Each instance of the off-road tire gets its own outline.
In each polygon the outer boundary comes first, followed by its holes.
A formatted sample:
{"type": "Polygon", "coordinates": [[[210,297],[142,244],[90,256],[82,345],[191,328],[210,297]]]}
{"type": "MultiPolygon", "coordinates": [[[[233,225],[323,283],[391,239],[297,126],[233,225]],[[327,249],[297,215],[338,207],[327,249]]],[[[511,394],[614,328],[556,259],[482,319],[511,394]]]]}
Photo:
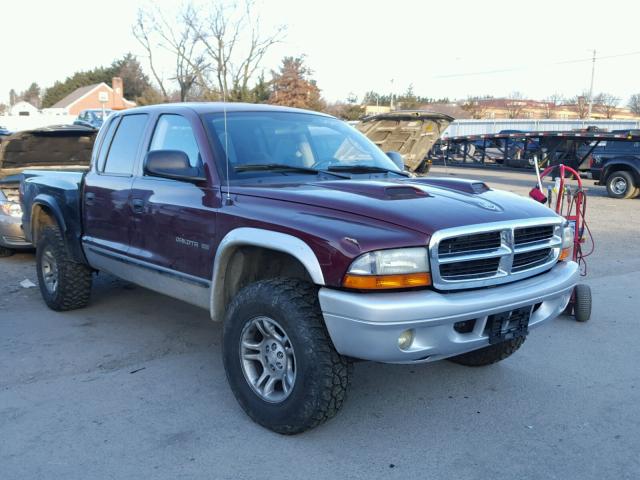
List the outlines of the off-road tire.
{"type": "Polygon", "coordinates": [[[297,434],[317,426],[336,415],[344,402],[349,384],[352,366],[350,361],[336,352],[326,328],[319,305],[317,288],[312,284],[295,278],[278,278],[255,282],[243,288],[233,299],[227,310],[223,330],[223,359],[228,382],[236,398],[246,413],[257,423],[280,434],[297,434]],[[288,336],[295,354],[296,366],[296,379],[289,396],[279,403],[270,403],[263,399],[254,391],[245,378],[240,361],[240,340],[245,325],[260,316],[272,318],[282,326],[288,336]]]}
{"type": "Polygon", "coordinates": [[[619,170],[609,174],[606,181],[606,187],[609,197],[620,199],[626,199],[633,198],[636,193],[636,187],[634,179],[630,172],[619,170]],[[626,182],[626,189],[623,191],[616,190],[615,186],[616,182],[621,179],[626,182]]]}
{"type": "Polygon", "coordinates": [[[585,322],[590,319],[592,307],[592,301],[591,290],[589,286],[585,284],[579,284],[575,286],[574,294],[573,311],[576,321],[581,322],[585,322]]]}
{"type": "Polygon", "coordinates": [[[14,250],[4,247],[0,246],[0,258],[3,258],[11,256],[14,254],[14,250]]]}
{"type": "Polygon", "coordinates": [[[465,366],[478,367],[493,364],[503,360],[509,357],[519,349],[524,342],[526,337],[521,336],[514,339],[506,341],[463,354],[448,359],[451,361],[465,366]]]}
{"type": "Polygon", "coordinates": [[[49,225],[44,228],[37,243],[36,257],[38,282],[42,296],[47,306],[53,310],[62,311],[84,308],[89,303],[92,280],[92,270],[87,266],[73,261],[70,256],[61,233],[57,226],[49,225]],[[42,266],[43,254],[48,249],[57,263],[57,287],[54,292],[50,292],[45,285],[42,266]]]}

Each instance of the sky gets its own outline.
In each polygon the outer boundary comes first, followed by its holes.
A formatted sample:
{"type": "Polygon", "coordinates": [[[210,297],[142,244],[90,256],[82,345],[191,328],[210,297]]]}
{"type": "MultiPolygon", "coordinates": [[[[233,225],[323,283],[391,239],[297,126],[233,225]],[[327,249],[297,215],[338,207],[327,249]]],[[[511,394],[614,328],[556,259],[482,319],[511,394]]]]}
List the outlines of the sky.
{"type": "MultiPolygon", "coordinates": [[[[594,92],[608,92],[626,101],[631,94],[640,92],[640,34],[638,27],[640,4],[637,0],[582,1],[564,0],[525,2],[457,0],[445,2],[402,0],[387,1],[331,0],[257,0],[262,28],[266,31],[280,25],[286,25],[286,37],[270,50],[263,63],[266,73],[277,67],[283,57],[304,55],[325,98],[330,101],[345,100],[352,92],[361,99],[366,91],[401,94],[411,84],[416,94],[431,97],[465,98],[470,95],[488,95],[502,97],[518,91],[528,98],[542,99],[556,92],[571,97],[589,89],[592,51],[597,50],[594,92]]],[[[0,102],[8,102],[10,88],[22,91],[35,81],[43,88],[76,72],[108,64],[130,51],[137,55],[148,71],[148,63],[131,32],[138,8],[149,4],[149,0],[19,0],[3,0],[0,28],[0,102]]],[[[156,0],[167,16],[171,17],[183,2],[156,0]]],[[[162,64],[169,66],[172,58],[160,53],[162,64]]],[[[208,0],[196,0],[206,5],[208,0]]]]}

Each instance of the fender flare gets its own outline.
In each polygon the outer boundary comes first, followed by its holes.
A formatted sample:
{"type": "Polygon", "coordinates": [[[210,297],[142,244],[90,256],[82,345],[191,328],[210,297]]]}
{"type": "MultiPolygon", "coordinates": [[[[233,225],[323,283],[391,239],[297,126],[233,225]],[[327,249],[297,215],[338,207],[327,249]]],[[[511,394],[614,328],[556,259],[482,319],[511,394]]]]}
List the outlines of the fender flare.
{"type": "Polygon", "coordinates": [[[253,246],[266,248],[283,252],[288,254],[300,261],[307,271],[313,282],[318,285],[325,285],[323,273],[315,253],[304,241],[292,235],[258,228],[242,227],[228,232],[220,243],[215,255],[212,279],[210,307],[210,314],[213,321],[222,321],[225,309],[224,300],[224,291],[226,264],[238,246],[253,246]]]}
{"type": "Polygon", "coordinates": [[[37,208],[45,207],[50,212],[51,212],[58,226],[64,235],[67,231],[67,226],[62,213],[54,197],[47,194],[39,194],[33,199],[29,221],[29,231],[30,241],[35,245],[37,239],[34,235],[34,213],[37,208]]]}

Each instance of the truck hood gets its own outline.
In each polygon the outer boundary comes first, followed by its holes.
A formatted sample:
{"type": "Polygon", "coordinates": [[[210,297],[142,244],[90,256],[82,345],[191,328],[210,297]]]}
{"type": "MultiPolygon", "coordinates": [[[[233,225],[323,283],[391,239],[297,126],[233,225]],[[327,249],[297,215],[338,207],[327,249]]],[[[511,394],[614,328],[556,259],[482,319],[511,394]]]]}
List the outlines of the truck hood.
{"type": "Polygon", "coordinates": [[[397,111],[363,118],[355,127],[385,152],[396,151],[402,154],[407,168],[412,171],[416,170],[420,165],[430,149],[454,119],[447,115],[438,113],[422,111],[397,111]]]}
{"type": "Polygon", "coordinates": [[[232,186],[232,194],[285,201],[349,213],[378,220],[429,235],[438,230],[452,227],[537,217],[556,217],[555,213],[547,207],[532,200],[507,192],[490,189],[486,184],[477,181],[445,178],[410,178],[395,180],[351,180],[264,186],[232,186]]]}

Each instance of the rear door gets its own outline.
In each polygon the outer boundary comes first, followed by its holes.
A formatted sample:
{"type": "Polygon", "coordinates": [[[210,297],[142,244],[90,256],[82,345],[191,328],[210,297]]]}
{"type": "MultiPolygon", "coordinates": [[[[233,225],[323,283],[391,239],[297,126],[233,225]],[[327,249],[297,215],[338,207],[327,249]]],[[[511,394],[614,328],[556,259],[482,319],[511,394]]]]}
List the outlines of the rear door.
{"type": "Polygon", "coordinates": [[[148,122],[148,114],[129,114],[109,123],[96,155],[92,169],[85,177],[82,199],[83,203],[84,235],[83,240],[87,246],[104,252],[125,255],[129,248],[132,228],[132,211],[129,201],[133,179],[133,173],[140,156],[142,143],[148,122]]]}
{"type": "MultiPolygon", "coordinates": [[[[208,187],[206,182],[197,183],[145,175],[143,164],[138,170],[132,189],[131,202],[135,207],[130,256],[135,259],[147,262],[185,280],[197,282],[201,279],[207,282],[211,278],[212,270],[217,209],[219,205],[217,192],[208,187]]],[[[163,114],[158,117],[146,150],[178,150],[186,153],[192,166],[204,174],[204,159],[209,151],[202,125],[198,117],[190,111],[183,114],[171,113],[163,114]]]]}

